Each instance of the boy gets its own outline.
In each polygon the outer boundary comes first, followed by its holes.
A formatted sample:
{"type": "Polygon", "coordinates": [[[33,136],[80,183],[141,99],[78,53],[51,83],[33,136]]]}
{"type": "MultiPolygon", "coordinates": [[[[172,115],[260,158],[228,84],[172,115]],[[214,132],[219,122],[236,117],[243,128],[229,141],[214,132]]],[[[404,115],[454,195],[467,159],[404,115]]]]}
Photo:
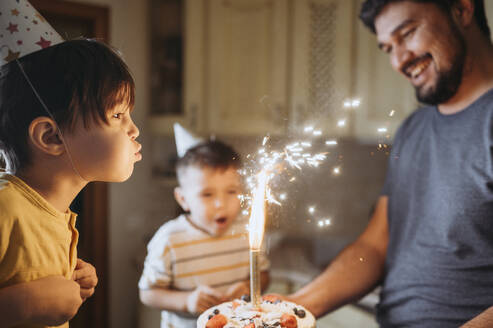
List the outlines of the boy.
{"type": "MultiPolygon", "coordinates": [[[[237,220],[240,210],[240,201],[238,197],[242,188],[238,170],[241,165],[239,155],[230,147],[218,141],[210,141],[201,143],[190,149],[178,160],[176,168],[179,185],[175,190],[175,198],[186,213],[164,224],[156,233],[148,245],[148,251],[139,285],[141,301],[145,304],[162,310],[161,328],[192,328],[196,327],[196,317],[206,309],[249,293],[249,246],[244,221],[237,220]]],[[[261,261],[262,279],[262,286],[267,287],[269,262],[264,257],[261,261]]]]}
{"type": "MultiPolygon", "coordinates": [[[[68,328],[67,321],[74,316],[83,301],[92,295],[97,282],[96,270],[89,264],[77,258],[76,250],[78,235],[75,225],[76,215],[70,211],[69,205],[84,186],[90,181],[124,181],[131,175],[134,163],[140,159],[140,146],[135,140],[139,133],[130,116],[134,101],[134,83],[126,65],[116,53],[104,44],[90,40],[64,41],[58,36],[50,41],[43,38],[39,45],[40,51],[14,47],[32,44],[31,36],[20,33],[15,45],[8,43],[8,38],[0,39],[0,50],[8,49],[8,57],[0,57],[0,156],[7,172],[0,173],[0,327],[42,327],[60,325],[68,328]]],[[[10,23],[12,34],[31,30],[36,26],[23,26],[18,24],[30,24],[32,16],[39,17],[37,12],[24,13],[25,8],[32,8],[25,0],[1,0],[0,17],[19,18],[19,22],[10,23]]],[[[55,32],[48,26],[43,26],[43,35],[49,39],[55,32]]],[[[37,27],[45,22],[38,18],[37,27]]]]}

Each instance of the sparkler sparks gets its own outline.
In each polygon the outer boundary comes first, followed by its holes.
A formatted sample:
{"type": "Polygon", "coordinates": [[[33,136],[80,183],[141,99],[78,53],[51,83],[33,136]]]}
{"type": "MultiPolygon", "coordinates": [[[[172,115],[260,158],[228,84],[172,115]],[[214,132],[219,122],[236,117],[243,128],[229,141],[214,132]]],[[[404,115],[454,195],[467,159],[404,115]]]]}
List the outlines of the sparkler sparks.
{"type": "MultiPolygon", "coordinates": [[[[265,172],[267,181],[267,187],[265,197],[268,203],[281,205],[281,202],[287,198],[286,193],[276,196],[270,188],[269,183],[272,179],[282,175],[283,172],[287,172],[290,169],[302,170],[303,167],[318,167],[327,157],[327,153],[314,153],[308,150],[312,148],[312,143],[308,141],[297,141],[289,144],[278,150],[271,149],[270,140],[269,136],[263,137],[262,146],[256,153],[250,154],[246,157],[250,161],[246,166],[246,168],[239,171],[241,175],[245,176],[245,181],[249,192],[241,197],[242,204],[250,204],[252,200],[252,195],[257,185],[259,172],[265,172]]],[[[296,181],[296,176],[291,176],[288,181],[292,182],[296,181]]],[[[305,130],[314,129],[310,125],[305,130]]],[[[312,132],[315,133],[320,131],[318,129],[312,132]]]]}

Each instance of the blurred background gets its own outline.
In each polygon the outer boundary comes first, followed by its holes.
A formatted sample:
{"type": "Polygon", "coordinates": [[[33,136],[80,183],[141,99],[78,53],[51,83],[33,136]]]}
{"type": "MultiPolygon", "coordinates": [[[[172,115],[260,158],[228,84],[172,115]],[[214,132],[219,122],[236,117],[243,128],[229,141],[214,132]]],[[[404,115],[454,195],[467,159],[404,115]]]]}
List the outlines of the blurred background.
{"type": "MultiPolygon", "coordinates": [[[[305,284],[322,271],[338,252],[359,235],[367,224],[372,208],[383,184],[392,137],[399,124],[417,106],[413,90],[404,79],[390,69],[388,58],[378,50],[374,35],[364,28],[357,17],[362,0],[86,0],[80,1],[30,0],[64,38],[95,37],[106,41],[121,51],[134,76],[137,85],[136,104],[133,116],[140,129],[139,141],[143,144],[143,161],[138,163],[130,180],[121,184],[91,183],[71,206],[80,216],[77,224],[81,234],[79,256],[97,267],[100,282],[94,297],[86,302],[70,327],[159,328],[159,312],[140,305],[137,284],[146,252],[145,245],[158,227],[175,216],[179,210],[171,192],[177,184],[173,166],[177,156],[171,127],[176,121],[195,133],[206,138],[212,136],[232,144],[243,156],[256,153],[265,135],[270,135],[274,145],[280,146],[299,140],[312,142],[313,148],[327,153],[328,158],[320,167],[294,172],[297,181],[279,185],[286,198],[282,206],[270,212],[265,242],[272,263],[270,292],[290,293],[305,284]]],[[[356,303],[345,307],[318,320],[318,327],[375,327],[374,308],[379,294],[375,292],[356,303]]],[[[493,21],[493,1],[485,1],[488,15],[493,21]]]]}

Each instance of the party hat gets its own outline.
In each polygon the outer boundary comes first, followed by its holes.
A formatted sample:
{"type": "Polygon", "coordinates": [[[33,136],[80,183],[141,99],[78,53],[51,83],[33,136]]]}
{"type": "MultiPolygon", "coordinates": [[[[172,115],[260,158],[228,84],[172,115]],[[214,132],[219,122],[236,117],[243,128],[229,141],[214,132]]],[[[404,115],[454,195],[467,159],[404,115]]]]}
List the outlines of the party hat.
{"type": "Polygon", "coordinates": [[[179,157],[183,157],[187,150],[195,146],[204,140],[196,136],[188,131],[178,123],[174,123],[175,143],[176,143],[177,153],[179,157]]]}
{"type": "Polygon", "coordinates": [[[11,61],[56,44],[63,42],[64,40],[36,10],[27,0],[0,0],[0,66],[1,66],[11,61]]]}

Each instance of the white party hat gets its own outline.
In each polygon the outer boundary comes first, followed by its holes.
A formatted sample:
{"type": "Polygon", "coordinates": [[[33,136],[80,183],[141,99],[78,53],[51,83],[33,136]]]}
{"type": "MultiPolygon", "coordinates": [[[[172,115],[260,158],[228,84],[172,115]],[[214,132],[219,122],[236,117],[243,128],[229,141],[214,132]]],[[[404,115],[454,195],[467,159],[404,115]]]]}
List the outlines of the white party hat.
{"type": "Polygon", "coordinates": [[[1,66],[11,61],[29,54],[59,43],[65,41],[36,10],[27,0],[0,0],[0,66],[1,66]]]}
{"type": "Polygon", "coordinates": [[[192,133],[188,131],[178,123],[174,123],[175,143],[176,143],[177,153],[179,157],[183,157],[188,149],[189,149],[204,141],[203,139],[196,136],[192,133]]]}

